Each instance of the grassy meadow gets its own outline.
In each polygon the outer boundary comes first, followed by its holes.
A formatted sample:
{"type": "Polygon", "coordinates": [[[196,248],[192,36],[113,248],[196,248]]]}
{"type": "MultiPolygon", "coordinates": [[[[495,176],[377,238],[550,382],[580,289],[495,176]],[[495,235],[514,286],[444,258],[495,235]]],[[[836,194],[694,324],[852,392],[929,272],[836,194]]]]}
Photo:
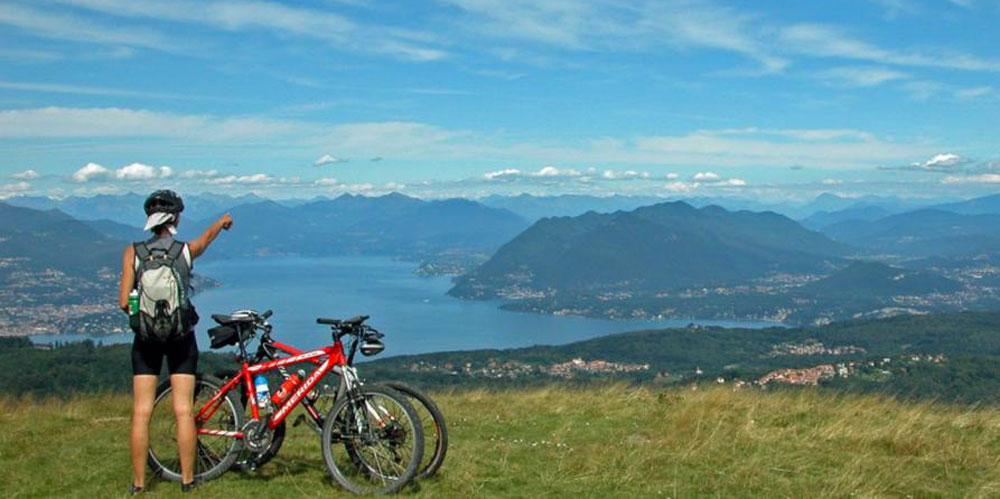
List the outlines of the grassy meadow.
{"type": "MultiPolygon", "coordinates": [[[[696,390],[632,388],[618,385],[575,389],[554,385],[542,388],[497,391],[469,390],[433,394],[448,420],[451,440],[448,458],[438,476],[407,489],[405,495],[433,497],[527,497],[531,496],[644,497],[742,496],[913,497],[941,496],[1000,497],[1000,409],[905,403],[874,396],[841,395],[813,390],[737,391],[718,386],[696,390]]],[[[129,397],[117,393],[61,399],[0,398],[0,490],[5,497],[122,497],[130,478],[127,447],[129,397]]],[[[199,487],[196,497],[314,497],[349,496],[328,479],[315,434],[304,427],[290,428],[284,448],[273,462],[252,473],[231,472],[199,487]]],[[[147,484],[152,496],[180,496],[176,483],[152,480],[147,484]]]]}

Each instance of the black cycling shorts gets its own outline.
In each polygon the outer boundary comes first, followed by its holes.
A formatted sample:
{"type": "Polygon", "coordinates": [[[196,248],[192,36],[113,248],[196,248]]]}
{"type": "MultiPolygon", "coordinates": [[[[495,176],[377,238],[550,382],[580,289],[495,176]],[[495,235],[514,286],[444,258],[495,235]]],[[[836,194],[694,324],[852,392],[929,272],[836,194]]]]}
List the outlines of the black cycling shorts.
{"type": "Polygon", "coordinates": [[[161,371],[164,357],[166,357],[169,374],[189,374],[193,375],[197,373],[198,349],[195,334],[192,332],[183,339],[169,342],[145,342],[136,337],[133,343],[131,354],[133,375],[159,375],[161,371]]]}

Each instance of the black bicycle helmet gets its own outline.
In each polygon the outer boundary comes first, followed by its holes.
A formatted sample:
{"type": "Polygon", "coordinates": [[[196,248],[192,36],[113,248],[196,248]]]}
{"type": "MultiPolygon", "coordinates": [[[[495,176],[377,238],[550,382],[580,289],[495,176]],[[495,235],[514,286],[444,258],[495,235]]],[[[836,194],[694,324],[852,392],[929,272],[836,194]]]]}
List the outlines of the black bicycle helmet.
{"type": "Polygon", "coordinates": [[[184,209],[184,205],[181,197],[171,190],[157,190],[150,195],[144,202],[144,210],[147,216],[155,213],[162,212],[176,214],[181,213],[184,209]]]}

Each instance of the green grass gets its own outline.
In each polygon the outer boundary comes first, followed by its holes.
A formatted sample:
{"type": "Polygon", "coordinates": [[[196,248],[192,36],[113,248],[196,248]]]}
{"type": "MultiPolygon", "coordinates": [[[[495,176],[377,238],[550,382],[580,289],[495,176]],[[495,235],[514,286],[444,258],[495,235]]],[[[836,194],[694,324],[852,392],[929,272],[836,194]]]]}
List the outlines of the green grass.
{"type": "MultiPolygon", "coordinates": [[[[555,385],[544,388],[503,391],[462,391],[433,394],[448,419],[452,442],[447,460],[438,477],[421,483],[407,494],[431,497],[512,496],[630,496],[634,497],[749,496],[916,497],[939,496],[1000,497],[1000,409],[905,403],[872,396],[844,396],[812,390],[756,391],[627,388],[623,386],[571,389],[555,385]]],[[[64,400],[0,399],[0,489],[5,497],[68,496],[97,498],[121,495],[130,478],[127,448],[129,397],[121,395],[93,395],[64,400]]],[[[316,436],[303,427],[289,428],[289,439],[276,460],[254,473],[231,472],[198,488],[198,497],[316,497],[347,496],[327,478],[316,436]]],[[[155,480],[149,483],[153,496],[179,496],[177,484],[155,480]]]]}

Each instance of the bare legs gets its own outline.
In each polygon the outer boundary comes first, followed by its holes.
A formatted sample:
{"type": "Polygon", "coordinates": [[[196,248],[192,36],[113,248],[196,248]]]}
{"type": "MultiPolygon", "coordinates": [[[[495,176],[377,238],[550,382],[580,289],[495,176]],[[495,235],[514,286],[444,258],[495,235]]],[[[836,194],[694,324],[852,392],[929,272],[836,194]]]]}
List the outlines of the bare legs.
{"type": "Polygon", "coordinates": [[[134,375],[133,380],[133,405],[132,422],[130,434],[130,446],[133,471],[133,484],[140,487],[144,486],[149,437],[148,427],[154,404],[157,381],[157,375],[134,375]]]}
{"type": "Polygon", "coordinates": [[[173,396],[172,404],[177,424],[177,438],[179,458],[182,478],[180,483],[187,484],[194,481],[194,464],[197,441],[197,436],[193,413],[193,395],[196,377],[189,374],[175,374],[170,376],[173,396]]]}
{"type": "MultiPolygon", "coordinates": [[[[134,375],[133,380],[133,411],[130,438],[131,458],[133,469],[133,485],[144,486],[148,451],[149,433],[148,427],[154,404],[158,377],[154,375],[134,375]]],[[[178,452],[183,483],[191,483],[194,479],[194,462],[197,440],[193,414],[193,395],[196,376],[188,374],[175,374],[170,376],[172,391],[172,406],[176,420],[178,452]]]]}

